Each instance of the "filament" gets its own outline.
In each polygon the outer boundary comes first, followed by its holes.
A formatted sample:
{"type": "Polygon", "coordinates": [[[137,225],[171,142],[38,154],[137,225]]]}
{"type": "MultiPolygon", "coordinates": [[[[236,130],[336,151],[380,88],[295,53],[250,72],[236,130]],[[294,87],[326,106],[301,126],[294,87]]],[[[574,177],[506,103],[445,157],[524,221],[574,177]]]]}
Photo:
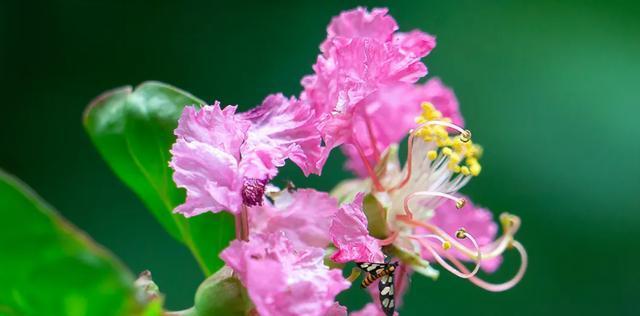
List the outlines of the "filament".
{"type": "Polygon", "coordinates": [[[405,164],[406,166],[407,171],[405,176],[402,181],[401,181],[395,186],[390,190],[393,191],[401,188],[408,182],[411,177],[412,171],[413,149],[413,142],[415,135],[415,130],[411,130],[410,133],[408,140],[407,159],[405,164]]]}
{"type": "MultiPolygon", "coordinates": [[[[458,277],[467,279],[472,277],[476,275],[479,270],[482,259],[482,255],[479,247],[475,239],[468,233],[461,228],[456,234],[460,239],[469,238],[473,244],[477,252],[475,262],[476,264],[473,270],[470,272],[465,268],[463,271],[458,265],[458,270],[452,266],[442,258],[436,250],[423,238],[417,238],[414,236],[408,237],[417,241],[430,252],[438,263],[443,267],[458,277]]],[[[445,244],[443,239],[438,236],[436,236],[439,241],[440,239],[443,243],[443,249],[445,244]]],[[[426,237],[433,237],[433,235],[426,235],[426,237]]],[[[451,256],[446,256],[449,258],[451,256]]]]}
{"type": "Polygon", "coordinates": [[[378,240],[378,244],[381,246],[386,246],[391,244],[396,240],[398,236],[398,232],[397,231],[393,231],[387,238],[380,240],[378,240]]]}
{"type": "Polygon", "coordinates": [[[363,162],[372,181],[377,192],[378,191],[384,191],[384,188],[380,182],[374,171],[361,146],[357,140],[358,139],[354,139],[353,141],[353,145],[354,145],[360,157],[363,162]]]}
{"type": "Polygon", "coordinates": [[[410,209],[409,204],[410,200],[415,197],[439,197],[451,200],[456,203],[456,208],[460,209],[466,204],[466,200],[462,198],[458,198],[452,195],[445,193],[433,191],[420,191],[411,193],[404,198],[404,206],[405,215],[412,217],[412,213],[410,209]]]}
{"type": "Polygon", "coordinates": [[[380,157],[380,153],[377,145],[377,141],[375,135],[374,136],[373,130],[369,116],[365,114],[363,114],[363,115],[371,145],[373,148],[376,163],[378,161],[379,161],[380,157]]]}
{"type": "MultiPolygon", "coordinates": [[[[407,206],[404,211],[409,213],[406,215],[397,215],[396,219],[407,224],[424,228],[441,237],[459,251],[473,260],[477,259],[476,254],[474,251],[468,248],[450,236],[438,227],[427,222],[423,222],[413,219],[412,217],[410,208],[407,206]]],[[[486,250],[481,252],[482,258],[486,260],[500,256],[513,241],[513,236],[516,232],[519,225],[519,219],[515,216],[510,216],[513,221],[512,226],[508,227],[503,231],[503,235],[490,244],[483,247],[486,250]]]]}
{"type": "MultiPolygon", "coordinates": [[[[526,271],[528,260],[527,252],[524,248],[519,242],[514,240],[511,244],[518,252],[521,260],[521,264],[515,276],[509,280],[503,283],[496,284],[485,281],[477,277],[472,277],[468,279],[476,285],[486,290],[493,292],[500,292],[505,291],[515,286],[523,277],[526,271]]],[[[459,269],[465,272],[468,271],[464,265],[459,261],[450,255],[446,254],[448,259],[454,263],[459,269]]]]}
{"type": "Polygon", "coordinates": [[[438,125],[448,127],[453,129],[459,132],[460,134],[460,140],[463,142],[468,142],[471,138],[471,133],[468,129],[464,129],[461,127],[455,124],[449,122],[434,120],[433,121],[429,121],[419,126],[418,128],[419,130],[422,126],[423,127],[431,125],[438,125]]]}

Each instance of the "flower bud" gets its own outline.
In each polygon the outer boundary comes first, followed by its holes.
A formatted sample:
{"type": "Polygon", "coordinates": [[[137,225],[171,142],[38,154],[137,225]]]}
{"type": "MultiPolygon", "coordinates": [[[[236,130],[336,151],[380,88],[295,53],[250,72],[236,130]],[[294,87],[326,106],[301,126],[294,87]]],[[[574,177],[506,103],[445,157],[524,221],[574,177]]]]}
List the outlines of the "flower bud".
{"type": "Polygon", "coordinates": [[[195,302],[195,308],[198,316],[218,315],[243,316],[247,314],[247,311],[250,307],[250,302],[246,295],[246,291],[238,279],[233,276],[233,272],[231,268],[224,266],[217,272],[204,281],[199,287],[196,293],[195,302]]]}

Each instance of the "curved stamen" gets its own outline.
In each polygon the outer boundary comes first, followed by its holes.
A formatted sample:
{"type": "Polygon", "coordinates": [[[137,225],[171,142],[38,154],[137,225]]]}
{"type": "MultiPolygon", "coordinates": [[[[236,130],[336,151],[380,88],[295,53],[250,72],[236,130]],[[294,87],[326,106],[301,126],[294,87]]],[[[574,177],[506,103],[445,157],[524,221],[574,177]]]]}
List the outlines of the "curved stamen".
{"type": "Polygon", "coordinates": [[[441,121],[433,120],[435,121],[429,121],[421,125],[418,129],[419,129],[426,126],[433,125],[438,125],[448,127],[453,129],[459,132],[460,134],[460,140],[463,142],[468,142],[471,138],[471,133],[468,129],[464,129],[461,127],[455,124],[449,122],[441,121]]]}
{"type": "MultiPolygon", "coordinates": [[[[515,286],[523,277],[527,267],[528,262],[528,258],[527,253],[523,246],[519,242],[514,240],[511,244],[518,252],[520,256],[521,260],[521,264],[515,276],[511,279],[503,283],[497,284],[490,283],[479,278],[474,276],[469,279],[472,283],[486,290],[493,292],[500,292],[505,291],[515,286]]],[[[464,265],[459,261],[452,256],[446,254],[448,259],[454,263],[459,269],[465,272],[468,271],[464,265]]]]}
{"type": "Polygon", "coordinates": [[[415,134],[415,130],[410,130],[410,134],[407,142],[408,146],[407,153],[407,159],[405,164],[406,166],[407,171],[405,176],[397,185],[393,187],[390,191],[394,191],[401,188],[408,182],[411,177],[412,171],[413,150],[413,145],[415,134]]]}
{"type": "Polygon", "coordinates": [[[448,241],[445,240],[441,237],[437,235],[433,234],[422,234],[420,235],[413,235],[410,237],[421,238],[430,238],[435,239],[441,242],[442,246],[443,249],[446,250],[450,249],[451,245],[448,241]]]}
{"type": "Polygon", "coordinates": [[[456,208],[458,209],[462,208],[466,204],[466,200],[462,198],[458,198],[452,195],[445,193],[433,191],[417,191],[419,192],[414,192],[406,196],[404,199],[403,207],[406,215],[412,217],[412,213],[410,209],[409,204],[410,200],[416,197],[439,197],[448,199],[454,201],[456,204],[456,208]]]}
{"type": "Polygon", "coordinates": [[[398,232],[397,231],[393,231],[387,238],[380,240],[378,240],[378,244],[381,246],[386,246],[391,244],[396,240],[398,236],[398,232]]]}
{"type": "MultiPolygon", "coordinates": [[[[397,215],[396,219],[407,224],[417,227],[422,227],[441,237],[448,242],[459,251],[473,260],[477,259],[474,251],[468,248],[456,240],[452,238],[442,230],[436,226],[426,222],[423,222],[413,219],[411,210],[407,207],[404,212],[410,212],[406,215],[397,215]]],[[[513,240],[513,236],[517,230],[519,221],[516,216],[512,216],[514,219],[514,224],[503,231],[503,235],[490,244],[483,247],[485,249],[482,253],[482,258],[487,259],[494,258],[502,254],[513,240]]]]}
{"type": "MultiPolygon", "coordinates": [[[[423,239],[412,237],[408,237],[417,241],[430,252],[437,262],[443,267],[458,277],[467,279],[472,277],[476,275],[479,270],[482,259],[482,255],[477,243],[472,236],[462,229],[461,229],[455,234],[460,239],[469,238],[475,247],[477,252],[476,257],[477,259],[475,260],[476,264],[473,270],[470,273],[467,269],[463,270],[459,267],[457,269],[453,267],[441,257],[437,251],[427,242],[423,239]]],[[[443,242],[443,248],[447,245],[443,242]]]]}
{"type": "Polygon", "coordinates": [[[373,149],[375,158],[375,161],[378,162],[381,156],[377,144],[377,140],[374,133],[373,132],[371,121],[368,115],[365,114],[363,115],[371,145],[373,149]]]}
{"type": "Polygon", "coordinates": [[[384,191],[384,188],[380,182],[373,168],[367,158],[361,146],[357,140],[358,139],[354,139],[353,144],[357,151],[366,168],[369,175],[374,185],[375,190],[378,191],[384,191]]]}

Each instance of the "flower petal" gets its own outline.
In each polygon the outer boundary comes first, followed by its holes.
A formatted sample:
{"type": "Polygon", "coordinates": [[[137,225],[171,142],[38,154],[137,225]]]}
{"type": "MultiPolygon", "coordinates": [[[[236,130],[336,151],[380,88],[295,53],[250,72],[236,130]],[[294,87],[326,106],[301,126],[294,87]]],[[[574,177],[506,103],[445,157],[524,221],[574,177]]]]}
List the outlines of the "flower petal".
{"type": "Polygon", "coordinates": [[[302,169],[305,175],[312,173],[320,174],[321,168],[318,163],[322,155],[321,136],[318,130],[319,119],[309,104],[301,102],[294,98],[288,99],[281,94],[275,94],[267,97],[260,106],[246,113],[241,114],[242,118],[252,122],[251,127],[248,131],[248,136],[242,148],[242,161],[240,167],[241,173],[246,177],[258,179],[270,179],[277,174],[277,168],[284,165],[286,159],[290,159],[302,169]]]}
{"type": "Polygon", "coordinates": [[[370,12],[360,6],[356,9],[342,12],[339,16],[333,18],[327,29],[327,39],[321,45],[321,50],[324,51],[331,47],[329,41],[333,38],[338,36],[350,38],[373,38],[385,42],[391,40],[394,32],[398,29],[397,23],[392,17],[387,15],[389,9],[383,8],[375,8],[370,12]]]}
{"type": "MultiPolygon", "coordinates": [[[[326,157],[331,149],[344,143],[353,144],[361,141],[355,137],[368,137],[367,124],[371,125],[372,134],[382,134],[386,132],[368,118],[382,103],[377,101],[379,92],[387,88],[402,85],[412,84],[427,74],[426,66],[419,60],[430,52],[435,45],[435,38],[418,30],[407,33],[394,33],[398,27],[392,17],[387,16],[387,9],[375,9],[370,13],[364,9],[359,8],[341,14],[332,21],[327,30],[328,36],[321,46],[322,53],[313,67],[315,73],[302,79],[304,90],[300,99],[311,104],[322,120],[321,131],[327,149],[322,153],[326,157]],[[370,105],[371,101],[378,104],[370,105]]],[[[365,155],[375,155],[374,145],[368,140],[362,145],[365,155]]],[[[396,101],[390,106],[394,108],[412,106],[396,101]]],[[[387,127],[395,127],[395,121],[384,121],[387,127]]],[[[348,150],[351,157],[358,153],[353,148],[348,150]]],[[[361,166],[350,166],[361,174],[361,166]]],[[[382,109],[380,115],[394,110],[382,109]]],[[[401,125],[402,135],[407,134],[401,125]]],[[[382,144],[381,152],[388,144],[382,144]]],[[[415,110],[419,114],[419,103],[415,110]]]]}
{"type": "Polygon", "coordinates": [[[274,198],[275,204],[273,205],[266,203],[260,208],[253,208],[249,218],[252,228],[259,232],[266,233],[273,233],[282,232],[295,246],[302,246],[325,247],[330,243],[329,230],[331,219],[338,209],[338,202],[327,193],[309,189],[299,189],[291,192],[287,190],[278,193],[274,198]]]}
{"type": "Polygon", "coordinates": [[[324,251],[320,248],[306,247],[296,247],[282,234],[253,234],[248,242],[242,241],[235,241],[221,253],[221,257],[235,272],[245,287],[259,314],[263,316],[278,315],[314,315],[323,316],[333,307],[336,295],[350,286],[349,282],[344,279],[339,269],[330,269],[323,264],[324,251]]]}
{"type": "Polygon", "coordinates": [[[370,237],[367,226],[368,224],[367,219],[362,209],[364,193],[358,193],[351,203],[344,204],[335,214],[332,220],[329,232],[334,245],[336,246],[337,250],[331,257],[332,260],[343,263],[351,261],[362,262],[384,262],[384,257],[377,239],[370,237]]]}
{"type": "Polygon", "coordinates": [[[209,105],[198,108],[191,106],[185,107],[179,120],[178,126],[174,132],[177,137],[188,142],[197,142],[204,143],[228,153],[239,160],[239,150],[241,145],[246,137],[246,133],[251,123],[236,116],[236,106],[228,106],[223,109],[220,108],[220,103],[216,101],[213,105],[209,105]]]}
{"type": "Polygon", "coordinates": [[[178,139],[171,149],[172,158],[170,165],[174,170],[173,179],[177,186],[187,190],[186,202],[176,207],[175,211],[189,217],[208,211],[216,213],[225,210],[235,213],[239,210],[242,200],[240,193],[242,186],[242,181],[237,172],[237,161],[232,155],[208,144],[195,141],[190,143],[183,139],[178,139]]]}

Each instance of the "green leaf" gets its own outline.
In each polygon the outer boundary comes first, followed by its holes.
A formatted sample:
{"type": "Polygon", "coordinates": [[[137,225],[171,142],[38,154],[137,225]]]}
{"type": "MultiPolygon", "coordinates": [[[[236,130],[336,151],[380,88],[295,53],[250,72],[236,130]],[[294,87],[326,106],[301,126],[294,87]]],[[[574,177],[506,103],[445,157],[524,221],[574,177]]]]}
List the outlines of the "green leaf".
{"type": "MultiPolygon", "coordinates": [[[[71,316],[92,315],[141,315],[146,307],[137,301],[131,273],[113,256],[67,222],[22,183],[0,170],[0,315],[67,315],[71,316]]],[[[160,315],[160,312],[146,311],[148,315],[160,315]]]]}
{"type": "Polygon", "coordinates": [[[156,82],[145,82],[134,90],[130,87],[119,88],[105,93],[94,100],[87,108],[84,114],[83,123],[94,144],[110,166],[123,182],[134,191],[169,233],[188,247],[207,276],[219,269],[224,263],[218,258],[218,254],[234,237],[234,220],[232,216],[224,212],[217,214],[207,213],[188,219],[178,214],[173,214],[173,209],[185,200],[185,191],[177,189],[172,179],[172,171],[168,165],[170,158],[169,150],[175,139],[173,131],[184,106],[204,104],[204,102],[185,92],[165,84],[156,82]]]}

